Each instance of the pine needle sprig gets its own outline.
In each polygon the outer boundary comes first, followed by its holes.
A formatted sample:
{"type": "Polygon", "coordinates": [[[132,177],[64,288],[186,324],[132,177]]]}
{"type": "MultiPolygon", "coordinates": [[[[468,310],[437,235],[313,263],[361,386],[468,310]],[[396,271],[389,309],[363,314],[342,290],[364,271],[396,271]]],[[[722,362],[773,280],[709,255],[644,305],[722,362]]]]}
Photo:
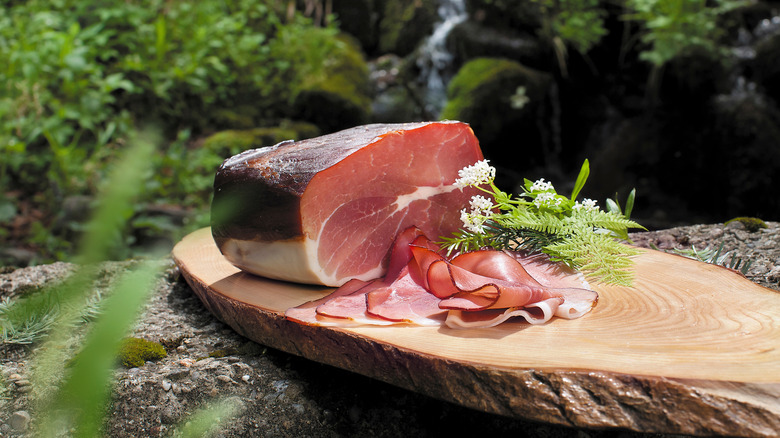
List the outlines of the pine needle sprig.
{"type": "Polygon", "coordinates": [[[607,200],[608,211],[601,210],[592,199],[585,199],[581,202],[576,200],[590,173],[587,159],[583,164],[570,197],[558,194],[552,184],[541,179],[534,182],[525,179],[524,192],[518,197],[514,197],[498,189],[494,184],[495,170],[484,160],[461,170],[455,183],[457,187],[473,186],[491,195],[492,201],[480,195],[473,197],[470,203],[470,210],[463,209],[460,214],[465,228],[450,237],[444,237],[440,245],[449,253],[470,251],[486,248],[520,250],[535,253],[540,252],[583,272],[591,279],[612,284],[630,286],[632,281],[631,269],[633,262],[630,258],[639,251],[623,244],[628,238],[628,228],[645,228],[629,218],[636,192],[631,191],[626,203],[625,214],[614,200],[607,200]]]}

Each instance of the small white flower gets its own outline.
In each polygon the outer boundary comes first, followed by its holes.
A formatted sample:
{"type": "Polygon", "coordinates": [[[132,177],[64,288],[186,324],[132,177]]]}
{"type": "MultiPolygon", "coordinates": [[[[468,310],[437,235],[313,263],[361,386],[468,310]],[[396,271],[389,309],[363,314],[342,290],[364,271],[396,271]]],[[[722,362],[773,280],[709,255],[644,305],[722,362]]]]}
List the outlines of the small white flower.
{"type": "Polygon", "coordinates": [[[489,199],[480,195],[476,195],[471,198],[470,203],[471,212],[464,209],[462,209],[460,218],[466,229],[474,233],[484,233],[484,228],[483,224],[493,215],[492,207],[493,207],[492,203],[489,199]]]}
{"type": "Polygon", "coordinates": [[[483,224],[488,218],[478,213],[471,212],[467,212],[466,209],[462,209],[460,218],[463,223],[465,228],[470,231],[474,233],[484,233],[484,228],[483,224]]]}
{"type": "Polygon", "coordinates": [[[530,192],[539,192],[554,191],[554,188],[551,182],[546,182],[543,177],[533,183],[530,188],[530,192]]]}
{"type": "Polygon", "coordinates": [[[581,211],[579,210],[588,211],[596,211],[600,209],[597,205],[597,201],[585,197],[581,203],[579,201],[575,203],[575,205],[571,208],[575,211],[581,211]]]}
{"type": "Polygon", "coordinates": [[[454,187],[461,188],[469,186],[476,186],[490,183],[495,179],[496,169],[488,164],[488,160],[481,160],[473,165],[465,167],[458,171],[459,178],[455,180],[454,187]]]}
{"type": "Polygon", "coordinates": [[[551,192],[543,192],[538,194],[535,198],[533,202],[537,208],[548,207],[559,206],[561,202],[561,198],[556,197],[555,193],[551,192]]]}
{"type": "Polygon", "coordinates": [[[488,199],[480,195],[476,195],[471,198],[470,202],[470,206],[473,213],[479,213],[485,216],[489,216],[492,215],[492,202],[488,199]]]}

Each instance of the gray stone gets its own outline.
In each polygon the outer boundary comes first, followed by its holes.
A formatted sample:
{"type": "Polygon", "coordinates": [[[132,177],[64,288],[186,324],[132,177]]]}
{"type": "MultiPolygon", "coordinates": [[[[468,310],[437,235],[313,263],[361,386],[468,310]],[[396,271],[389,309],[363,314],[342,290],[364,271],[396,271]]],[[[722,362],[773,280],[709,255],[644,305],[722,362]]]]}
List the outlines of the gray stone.
{"type": "Polygon", "coordinates": [[[9,423],[12,429],[16,431],[22,432],[27,430],[29,426],[31,419],[31,415],[26,411],[20,410],[22,411],[17,411],[12,414],[9,420],[9,423]]]}

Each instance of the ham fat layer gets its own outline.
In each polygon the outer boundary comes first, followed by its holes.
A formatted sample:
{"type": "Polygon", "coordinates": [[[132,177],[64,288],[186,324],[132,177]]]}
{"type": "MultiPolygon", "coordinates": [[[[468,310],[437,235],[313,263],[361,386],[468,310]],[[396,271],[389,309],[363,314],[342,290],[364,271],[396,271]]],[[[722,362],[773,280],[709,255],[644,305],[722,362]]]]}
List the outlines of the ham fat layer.
{"type": "Polygon", "coordinates": [[[553,263],[543,255],[528,256],[520,253],[486,250],[465,253],[449,259],[440,254],[437,247],[417,227],[411,227],[400,233],[393,244],[387,276],[371,281],[351,280],[328,297],[288,310],[286,315],[289,319],[309,325],[334,325],[338,326],[404,324],[436,326],[444,324],[452,328],[492,327],[519,316],[532,324],[543,324],[555,316],[568,319],[578,318],[592,309],[598,297],[597,293],[589,289],[582,275],[559,264],[553,263]]]}
{"type": "Polygon", "coordinates": [[[340,286],[354,277],[366,281],[387,275],[390,247],[396,235],[415,224],[427,235],[434,237],[451,234],[460,227],[460,212],[452,205],[467,205],[470,197],[478,192],[475,188],[457,189],[453,184],[459,169],[483,159],[477,139],[467,124],[449,121],[402,124],[378,124],[362,126],[315,138],[247,151],[225,161],[217,172],[212,207],[212,232],[217,245],[227,260],[243,270],[267,277],[297,282],[340,286]]]}

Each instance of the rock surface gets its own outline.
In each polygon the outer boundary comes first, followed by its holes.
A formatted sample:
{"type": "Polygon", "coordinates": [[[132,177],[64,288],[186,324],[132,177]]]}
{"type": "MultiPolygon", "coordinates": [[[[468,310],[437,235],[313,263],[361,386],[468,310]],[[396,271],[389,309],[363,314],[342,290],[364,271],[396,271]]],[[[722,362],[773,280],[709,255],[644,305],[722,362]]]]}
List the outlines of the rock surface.
{"type": "MultiPolygon", "coordinates": [[[[135,368],[117,370],[106,435],[114,437],[166,436],[178,425],[186,423],[189,415],[212,400],[229,400],[241,410],[239,415],[227,421],[216,436],[227,437],[251,436],[274,437],[440,436],[452,433],[501,436],[510,434],[537,437],[567,437],[644,436],[633,432],[575,429],[527,422],[474,411],[394,387],[387,384],[268,348],[243,338],[208,313],[172,265],[147,307],[132,335],[163,343],[169,353],[166,358],[135,368]]],[[[749,233],[739,222],[728,225],[700,225],[634,234],[632,239],[640,246],[654,246],[664,250],[690,248],[715,249],[723,242],[723,251],[752,261],[746,277],[761,285],[780,291],[780,223],[768,223],[768,228],[749,233]]],[[[32,349],[4,344],[0,361],[5,388],[0,394],[0,436],[23,436],[31,431],[37,415],[30,399],[29,361],[32,349]]],[[[0,297],[15,296],[62,278],[73,269],[68,263],[19,269],[0,274],[0,297]]],[[[107,280],[126,269],[127,263],[112,262],[105,264],[103,277],[107,280]]]]}

